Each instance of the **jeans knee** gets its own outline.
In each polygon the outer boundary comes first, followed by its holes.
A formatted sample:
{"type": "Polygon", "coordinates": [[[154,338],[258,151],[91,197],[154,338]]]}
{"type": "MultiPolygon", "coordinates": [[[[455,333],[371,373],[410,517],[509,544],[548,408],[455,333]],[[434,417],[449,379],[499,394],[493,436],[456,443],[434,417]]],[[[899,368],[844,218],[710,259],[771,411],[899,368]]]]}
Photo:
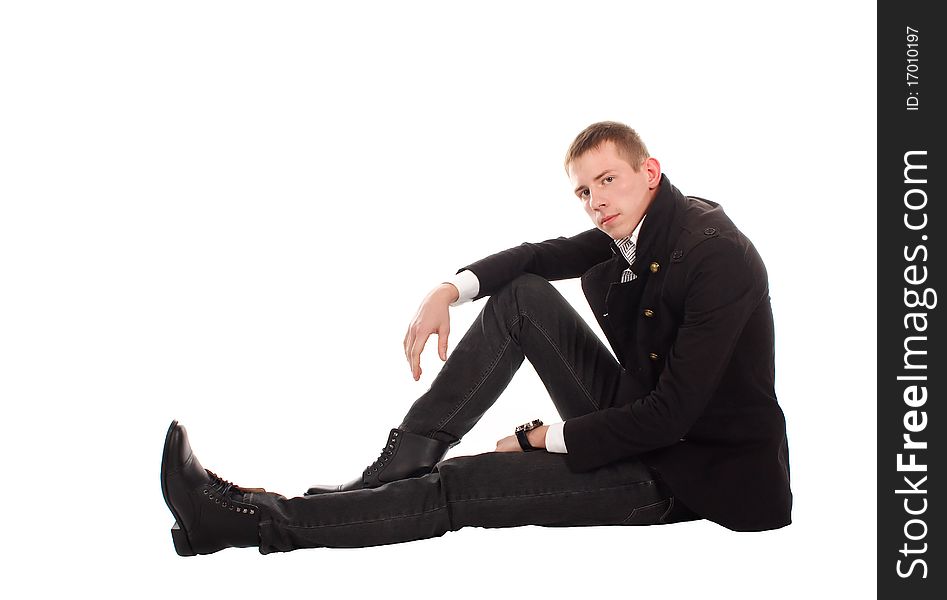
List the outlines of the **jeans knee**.
{"type": "Polygon", "coordinates": [[[555,293],[555,289],[550,282],[541,276],[530,273],[523,273],[504,286],[498,293],[491,297],[508,304],[512,304],[518,307],[535,306],[548,303],[551,294],[555,293]]]}

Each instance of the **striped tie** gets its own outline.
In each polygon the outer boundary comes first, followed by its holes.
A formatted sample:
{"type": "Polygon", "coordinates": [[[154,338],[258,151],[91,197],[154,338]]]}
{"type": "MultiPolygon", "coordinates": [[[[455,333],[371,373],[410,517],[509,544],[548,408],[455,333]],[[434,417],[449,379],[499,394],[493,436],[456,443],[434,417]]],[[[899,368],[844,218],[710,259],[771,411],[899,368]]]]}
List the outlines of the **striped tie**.
{"type": "MultiPolygon", "coordinates": [[[[631,241],[630,237],[627,237],[615,242],[626,259],[629,265],[633,264],[635,259],[635,254],[636,248],[635,243],[631,241]]],[[[621,278],[621,283],[623,283],[634,280],[637,276],[635,274],[630,268],[626,268],[623,272],[621,278]]]]}

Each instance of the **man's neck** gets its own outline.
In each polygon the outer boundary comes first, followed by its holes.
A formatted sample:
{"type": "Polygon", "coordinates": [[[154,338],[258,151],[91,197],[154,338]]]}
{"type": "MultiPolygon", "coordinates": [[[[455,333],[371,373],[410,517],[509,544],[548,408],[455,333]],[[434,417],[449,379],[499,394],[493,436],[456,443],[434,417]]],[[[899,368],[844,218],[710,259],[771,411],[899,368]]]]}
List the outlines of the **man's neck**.
{"type": "Polygon", "coordinates": [[[635,227],[632,234],[621,238],[617,238],[616,241],[632,238],[633,240],[636,236],[636,232],[640,233],[640,229],[642,222],[648,213],[658,194],[661,186],[659,178],[659,184],[653,189],[649,191],[648,201],[641,214],[638,216],[635,227]]]}

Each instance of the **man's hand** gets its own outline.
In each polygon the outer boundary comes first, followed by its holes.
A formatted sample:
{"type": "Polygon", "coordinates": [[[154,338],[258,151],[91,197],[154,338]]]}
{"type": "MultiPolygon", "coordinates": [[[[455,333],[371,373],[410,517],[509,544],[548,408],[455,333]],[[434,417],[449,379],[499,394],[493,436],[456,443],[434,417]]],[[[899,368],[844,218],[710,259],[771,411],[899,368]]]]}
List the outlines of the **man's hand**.
{"type": "Polygon", "coordinates": [[[446,355],[450,328],[449,305],[459,298],[459,291],[453,284],[443,283],[430,292],[424,299],[416,315],[408,328],[404,341],[404,351],[415,381],[419,380],[421,374],[420,361],[420,356],[428,338],[432,333],[437,333],[439,355],[442,361],[447,361],[446,355]]]}
{"type": "MultiPolygon", "coordinates": [[[[538,448],[545,448],[545,436],[548,425],[543,425],[527,432],[527,438],[531,446],[538,448]]],[[[505,437],[497,442],[496,452],[523,452],[515,434],[505,437]]]]}

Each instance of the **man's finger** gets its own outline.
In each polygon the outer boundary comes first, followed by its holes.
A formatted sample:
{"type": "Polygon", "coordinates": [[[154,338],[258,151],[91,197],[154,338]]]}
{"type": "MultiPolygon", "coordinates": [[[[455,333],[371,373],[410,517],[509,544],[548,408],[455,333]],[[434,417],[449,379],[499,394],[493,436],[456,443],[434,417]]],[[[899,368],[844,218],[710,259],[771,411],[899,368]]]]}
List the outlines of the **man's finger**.
{"type": "Polygon", "coordinates": [[[411,352],[410,357],[412,368],[412,372],[417,380],[420,375],[420,357],[427,339],[427,336],[420,336],[415,339],[411,352]]]}
{"type": "Polygon", "coordinates": [[[442,361],[446,361],[446,357],[448,342],[449,329],[445,328],[438,332],[438,336],[439,344],[438,343],[439,354],[442,361]]]}

